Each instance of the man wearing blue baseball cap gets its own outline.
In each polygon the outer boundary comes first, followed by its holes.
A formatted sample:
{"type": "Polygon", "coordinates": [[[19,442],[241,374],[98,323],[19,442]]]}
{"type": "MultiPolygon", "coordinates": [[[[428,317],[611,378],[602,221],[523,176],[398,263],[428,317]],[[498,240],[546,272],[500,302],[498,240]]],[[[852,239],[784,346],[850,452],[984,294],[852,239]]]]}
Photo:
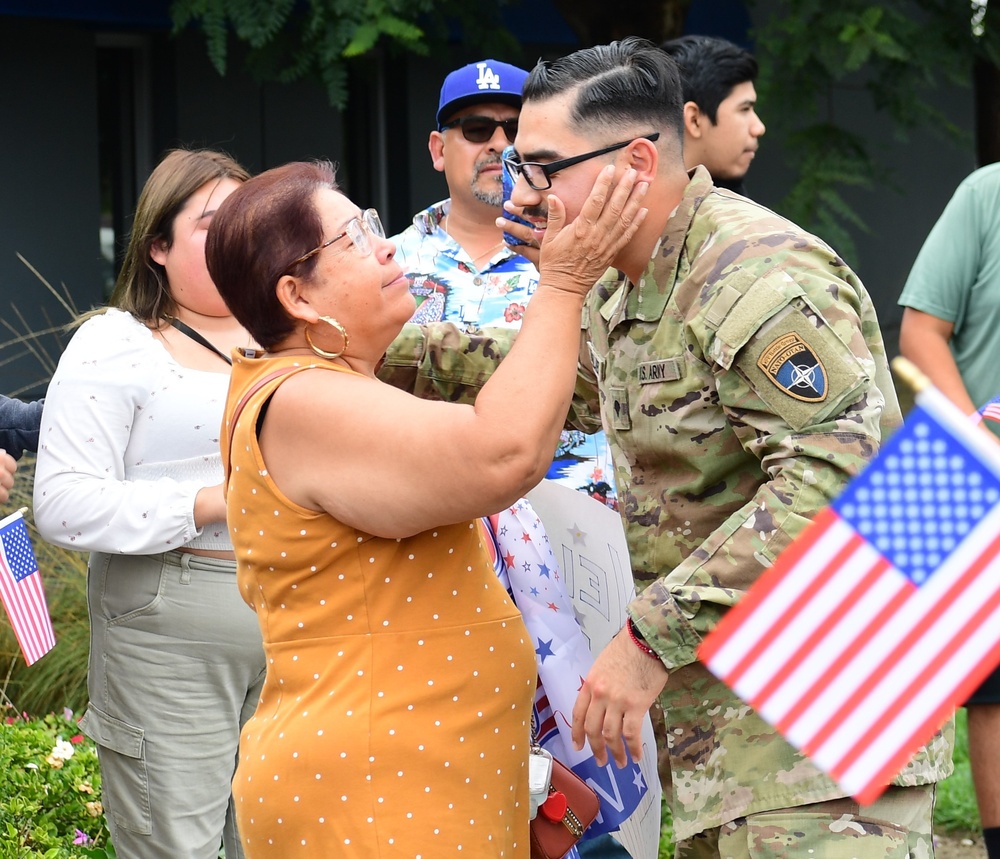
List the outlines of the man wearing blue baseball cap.
{"type": "Polygon", "coordinates": [[[396,257],[410,281],[418,306],[415,321],[449,320],[467,327],[498,323],[518,326],[521,312],[510,310],[514,305],[523,308],[536,286],[538,274],[532,263],[508,249],[496,222],[502,203],[501,153],[516,135],[525,70],[490,58],[450,72],[442,85],[434,130],[430,132],[428,146],[434,169],[445,174],[450,196],[415,215],[412,225],[393,239],[397,245],[396,257]]]}

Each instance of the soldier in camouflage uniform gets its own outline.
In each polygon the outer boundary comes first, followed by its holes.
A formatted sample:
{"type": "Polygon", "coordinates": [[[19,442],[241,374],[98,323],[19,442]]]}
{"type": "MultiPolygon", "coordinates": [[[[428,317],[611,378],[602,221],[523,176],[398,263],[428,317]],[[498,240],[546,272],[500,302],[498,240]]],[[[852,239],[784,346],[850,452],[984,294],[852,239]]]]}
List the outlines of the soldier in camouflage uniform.
{"type": "MultiPolygon", "coordinates": [[[[872,302],[859,279],[826,244],[749,200],[716,188],[703,167],[686,174],[681,154],[680,86],[673,60],[644,40],[628,39],[536,65],[526,84],[513,168],[520,174],[512,200],[541,233],[550,192],[567,206],[566,218],[575,218],[597,172],[611,162],[618,176],[632,168],[649,185],[647,219],[587,301],[580,378],[571,424],[588,430],[599,411],[610,440],[633,569],[640,592],[628,607],[629,623],[598,657],[574,710],[574,737],[591,744],[599,761],[641,753],[640,720],[658,694],[665,709],[673,790],[672,805],[678,857],[932,857],[933,784],[951,772],[951,729],[919,751],[878,801],[861,808],[697,661],[697,646],[778,554],[866,463],[901,419],[872,302]]],[[[469,397],[508,345],[506,334],[467,339],[453,331],[409,328],[388,355],[384,377],[429,396],[469,397]]]]}

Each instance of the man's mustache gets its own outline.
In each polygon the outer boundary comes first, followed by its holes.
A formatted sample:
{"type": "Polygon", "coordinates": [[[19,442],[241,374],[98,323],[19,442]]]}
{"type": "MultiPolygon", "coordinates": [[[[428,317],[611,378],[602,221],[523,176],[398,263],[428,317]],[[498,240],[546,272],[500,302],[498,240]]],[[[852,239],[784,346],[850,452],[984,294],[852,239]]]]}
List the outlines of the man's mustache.
{"type": "Polygon", "coordinates": [[[501,159],[499,155],[495,157],[489,157],[477,163],[475,166],[477,177],[487,168],[501,165],[501,159]]]}

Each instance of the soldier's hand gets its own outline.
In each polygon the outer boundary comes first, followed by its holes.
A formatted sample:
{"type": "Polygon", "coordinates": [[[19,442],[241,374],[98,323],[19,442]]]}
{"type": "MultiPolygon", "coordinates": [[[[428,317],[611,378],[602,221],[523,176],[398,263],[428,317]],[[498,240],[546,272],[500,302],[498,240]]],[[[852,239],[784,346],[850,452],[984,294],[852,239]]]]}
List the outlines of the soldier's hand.
{"type": "MultiPolygon", "coordinates": [[[[507,244],[510,249],[529,260],[538,269],[540,254],[540,236],[531,226],[499,217],[496,221],[497,226],[508,234],[522,240],[523,244],[507,244]]],[[[513,205],[509,200],[504,203],[505,209],[513,214],[518,214],[523,210],[513,205]]]]}
{"type": "Polygon", "coordinates": [[[577,750],[582,749],[585,741],[589,743],[599,766],[607,764],[607,749],[619,768],[627,766],[626,745],[634,760],[640,760],[642,752],[642,723],[647,712],[667,682],[668,673],[662,662],[640,651],[625,630],[616,635],[597,658],[582,687],[573,710],[572,739],[577,750]]]}

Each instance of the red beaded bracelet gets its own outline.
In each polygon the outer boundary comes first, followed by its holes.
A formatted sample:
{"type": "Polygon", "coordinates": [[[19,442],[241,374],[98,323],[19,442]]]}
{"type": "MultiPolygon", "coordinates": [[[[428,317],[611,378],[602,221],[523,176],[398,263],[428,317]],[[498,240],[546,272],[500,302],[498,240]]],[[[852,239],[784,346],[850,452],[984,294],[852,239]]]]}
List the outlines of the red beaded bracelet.
{"type": "Polygon", "coordinates": [[[659,659],[658,655],[642,636],[640,632],[636,629],[630,616],[625,623],[630,637],[634,644],[644,653],[654,659],[659,659]]]}

